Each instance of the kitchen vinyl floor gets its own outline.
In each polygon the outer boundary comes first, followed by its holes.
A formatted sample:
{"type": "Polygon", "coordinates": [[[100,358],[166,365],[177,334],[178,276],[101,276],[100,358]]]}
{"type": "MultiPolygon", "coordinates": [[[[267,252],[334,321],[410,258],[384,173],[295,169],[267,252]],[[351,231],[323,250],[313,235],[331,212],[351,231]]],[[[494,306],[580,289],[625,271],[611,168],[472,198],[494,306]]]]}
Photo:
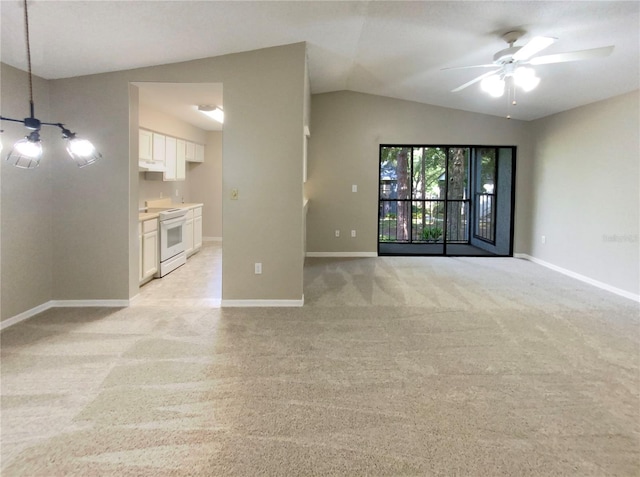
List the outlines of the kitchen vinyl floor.
{"type": "Polygon", "coordinates": [[[139,295],[132,301],[132,306],[204,306],[219,307],[221,302],[222,272],[222,244],[218,242],[204,242],[201,250],[189,258],[186,264],[162,278],[154,279],[141,287],[139,295]]]}

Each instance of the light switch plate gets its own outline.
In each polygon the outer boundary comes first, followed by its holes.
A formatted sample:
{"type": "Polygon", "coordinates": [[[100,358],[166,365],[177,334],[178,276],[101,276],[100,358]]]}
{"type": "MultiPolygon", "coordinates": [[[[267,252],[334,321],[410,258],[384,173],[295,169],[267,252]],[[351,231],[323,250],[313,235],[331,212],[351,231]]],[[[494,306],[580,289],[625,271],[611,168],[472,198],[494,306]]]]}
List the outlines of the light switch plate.
{"type": "Polygon", "coordinates": [[[352,192],[356,193],[357,191],[357,186],[358,185],[354,184],[352,186],[352,192]]]}

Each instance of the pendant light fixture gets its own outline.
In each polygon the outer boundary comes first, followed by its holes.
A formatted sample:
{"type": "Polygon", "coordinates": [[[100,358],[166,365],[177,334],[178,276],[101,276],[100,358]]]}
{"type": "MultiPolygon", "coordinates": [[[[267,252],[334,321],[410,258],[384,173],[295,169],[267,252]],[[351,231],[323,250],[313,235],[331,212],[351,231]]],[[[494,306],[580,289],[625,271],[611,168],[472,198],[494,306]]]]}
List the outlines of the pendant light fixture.
{"type": "MultiPolygon", "coordinates": [[[[17,167],[27,169],[34,169],[39,165],[43,151],[40,136],[41,126],[51,126],[58,127],[61,131],[63,139],[67,141],[66,150],[79,167],[83,167],[92,164],[103,157],[95,148],[90,141],[78,137],[61,123],[42,122],[34,116],[33,88],[31,59],[27,0],[24,0],[24,13],[28,70],[30,117],[21,120],[0,116],[0,120],[22,123],[30,132],[23,138],[17,141],[5,159],[11,164],[17,167]]],[[[0,143],[0,150],[3,148],[0,143]]]]}

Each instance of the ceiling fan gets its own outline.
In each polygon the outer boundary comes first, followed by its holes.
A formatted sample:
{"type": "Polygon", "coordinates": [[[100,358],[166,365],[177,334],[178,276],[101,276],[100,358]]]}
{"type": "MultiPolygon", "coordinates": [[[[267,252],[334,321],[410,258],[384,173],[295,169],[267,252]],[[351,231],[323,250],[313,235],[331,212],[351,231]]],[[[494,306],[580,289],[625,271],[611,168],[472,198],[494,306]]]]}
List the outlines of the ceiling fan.
{"type": "Polygon", "coordinates": [[[503,96],[508,79],[525,91],[531,91],[539,84],[540,78],[536,76],[532,66],[547,64],[569,62],[609,56],[613,50],[614,46],[603,47],[542,56],[534,56],[558,40],[552,37],[535,37],[522,46],[514,46],[515,42],[526,33],[522,31],[516,30],[505,33],[502,38],[510,47],[498,51],[493,58],[493,63],[486,64],[446,68],[442,70],[476,68],[492,68],[492,70],[477,77],[452,90],[452,92],[458,92],[476,83],[481,81],[481,88],[492,96],[497,97],[503,96]]]}

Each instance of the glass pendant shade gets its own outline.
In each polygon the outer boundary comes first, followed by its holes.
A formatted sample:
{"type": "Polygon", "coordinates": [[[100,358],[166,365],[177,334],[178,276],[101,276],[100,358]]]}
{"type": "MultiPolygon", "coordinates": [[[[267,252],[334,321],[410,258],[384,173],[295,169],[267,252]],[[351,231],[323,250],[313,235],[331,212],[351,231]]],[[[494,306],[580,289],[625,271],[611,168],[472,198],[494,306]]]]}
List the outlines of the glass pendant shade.
{"type": "Polygon", "coordinates": [[[482,80],[481,85],[482,90],[494,97],[500,97],[504,94],[505,86],[505,81],[497,75],[492,75],[482,80]]]}
{"type": "Polygon", "coordinates": [[[33,131],[30,135],[16,142],[7,157],[7,161],[14,166],[25,169],[35,169],[39,165],[43,150],[38,133],[33,131]]]}
{"type": "Polygon", "coordinates": [[[66,149],[70,156],[76,163],[78,167],[84,167],[92,164],[99,160],[102,156],[95,148],[91,142],[85,139],[73,137],[68,139],[66,149]]]}
{"type": "Polygon", "coordinates": [[[516,84],[526,92],[528,92],[536,88],[540,82],[540,78],[536,77],[533,68],[522,67],[518,67],[514,73],[514,79],[516,84]]]}

